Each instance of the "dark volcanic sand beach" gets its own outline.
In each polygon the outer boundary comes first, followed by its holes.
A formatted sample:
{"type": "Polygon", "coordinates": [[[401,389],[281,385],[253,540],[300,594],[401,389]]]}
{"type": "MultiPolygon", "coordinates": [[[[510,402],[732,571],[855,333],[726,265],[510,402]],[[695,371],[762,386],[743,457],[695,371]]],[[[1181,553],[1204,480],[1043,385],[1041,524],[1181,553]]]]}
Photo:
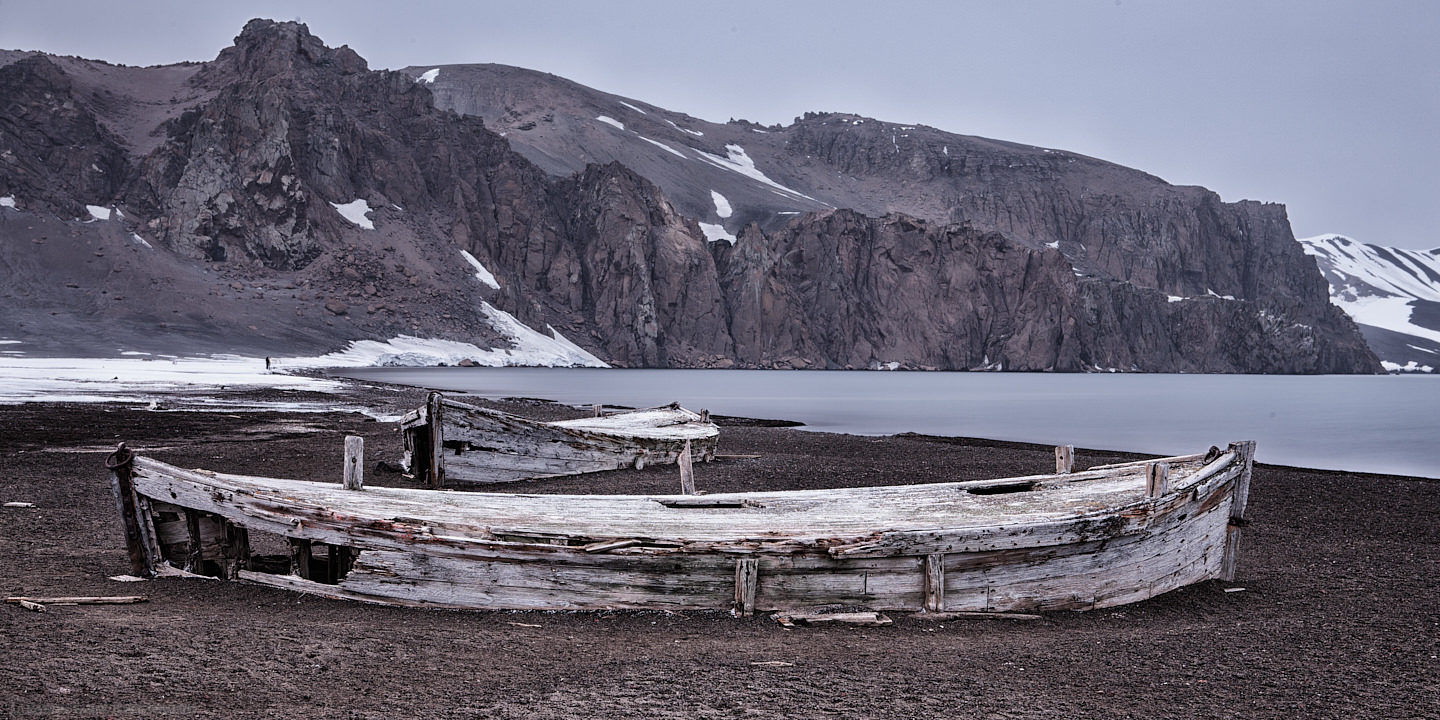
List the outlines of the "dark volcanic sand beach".
{"type": "MultiPolygon", "coordinates": [[[[344,434],[366,437],[368,484],[407,484],[402,476],[374,472],[375,460],[394,460],[400,448],[395,426],[352,414],[148,411],[125,405],[34,404],[0,407],[0,502],[35,502],[37,509],[0,508],[0,592],[13,595],[147,595],[147,604],[110,606],[52,606],[46,614],[0,606],[0,717],[244,717],[731,718],[735,717],[1036,718],[1391,718],[1440,717],[1440,481],[1257,465],[1237,581],[1207,582],[1134,605],[1082,613],[1048,613],[1036,622],[984,619],[937,622],[899,612],[892,627],[782,628],[766,616],[739,620],[720,613],[605,612],[579,613],[419,611],[326,600],[260,587],[180,578],[126,584],[106,579],[128,568],[102,457],[121,438],[146,455],[187,467],[338,482],[344,434]]],[[[1054,464],[1050,448],[1008,443],[915,437],[871,438],[762,427],[726,427],[720,452],[762,456],[697,465],[697,485],[711,491],[957,480],[1042,472],[1054,464]]],[[[673,467],[524,484],[523,491],[674,492],[679,484],[673,467]]],[[[357,388],[349,401],[400,408],[420,401],[420,392],[357,388]]],[[[513,402],[506,408],[534,415],[559,415],[565,408],[513,402]]],[[[1129,457],[1080,450],[1077,468],[1129,457]]]]}

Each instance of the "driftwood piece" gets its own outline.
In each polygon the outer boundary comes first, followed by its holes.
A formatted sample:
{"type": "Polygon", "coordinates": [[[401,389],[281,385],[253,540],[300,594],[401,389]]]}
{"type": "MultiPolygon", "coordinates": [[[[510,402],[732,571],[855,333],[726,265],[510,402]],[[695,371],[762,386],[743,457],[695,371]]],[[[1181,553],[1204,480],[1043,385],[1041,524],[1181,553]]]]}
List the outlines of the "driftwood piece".
{"type": "Polygon", "coordinates": [[[47,609],[45,605],[27,600],[17,600],[19,606],[24,609],[36,612],[46,612],[47,609]]]}
{"type": "Polygon", "coordinates": [[[1006,612],[948,611],[950,612],[932,612],[918,613],[913,616],[918,619],[934,621],[949,621],[959,619],[988,619],[1018,621],[1035,621],[1042,620],[1044,616],[1033,614],[1006,612]]]}
{"type": "Polygon", "coordinates": [[[45,597],[19,596],[15,597],[7,597],[5,602],[20,604],[27,602],[48,605],[83,605],[106,604],[132,604],[146,602],[147,598],[143,596],[67,596],[45,597]]]}
{"type": "Polygon", "coordinates": [[[36,504],[25,502],[5,502],[2,507],[9,508],[36,508],[36,504]]]}
{"type": "Polygon", "coordinates": [[[363,471],[364,441],[362,437],[356,436],[347,436],[344,441],[344,461],[342,487],[348,490],[363,490],[363,471]]]}
{"type": "Polygon", "coordinates": [[[797,625],[809,626],[827,624],[841,624],[867,626],[888,626],[894,622],[889,617],[879,612],[871,611],[849,612],[820,612],[790,611],[775,614],[774,619],[783,626],[790,627],[797,625]]]}

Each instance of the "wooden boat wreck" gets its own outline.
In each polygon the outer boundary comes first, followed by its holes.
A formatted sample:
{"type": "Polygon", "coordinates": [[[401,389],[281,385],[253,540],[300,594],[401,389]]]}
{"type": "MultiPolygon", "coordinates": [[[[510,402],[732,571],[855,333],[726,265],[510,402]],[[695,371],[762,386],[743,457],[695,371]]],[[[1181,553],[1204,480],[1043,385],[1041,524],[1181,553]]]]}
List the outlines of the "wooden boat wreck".
{"type": "MultiPolygon", "coordinates": [[[[126,526],[130,557],[137,574],[152,574],[166,564],[205,574],[331,597],[402,606],[478,609],[730,609],[738,614],[839,604],[885,610],[993,612],[1101,608],[1137,601],[1210,578],[1233,579],[1255,445],[1248,441],[1207,453],[1027,477],[934,484],[704,495],[586,496],[485,493],[363,487],[358,462],[349,461],[343,485],[186,470],[120,450],[107,461],[126,526]],[[289,552],[266,556],[251,546],[263,535],[289,552]]],[[[1067,471],[1069,462],[1057,448],[1057,466],[1067,471]]]]}
{"type": "Polygon", "coordinates": [[[595,417],[553,422],[542,422],[479,406],[432,392],[425,406],[406,414],[401,421],[406,455],[401,464],[435,489],[453,485],[484,484],[675,463],[688,443],[696,460],[708,461],[714,458],[719,431],[706,414],[697,414],[676,404],[595,417]]]}

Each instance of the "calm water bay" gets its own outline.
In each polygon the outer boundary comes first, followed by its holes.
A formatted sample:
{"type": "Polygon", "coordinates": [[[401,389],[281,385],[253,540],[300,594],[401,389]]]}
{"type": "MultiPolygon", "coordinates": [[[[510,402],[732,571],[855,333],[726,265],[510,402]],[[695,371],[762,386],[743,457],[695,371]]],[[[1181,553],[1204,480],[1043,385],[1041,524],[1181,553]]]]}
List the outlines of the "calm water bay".
{"type": "Polygon", "coordinates": [[[1259,461],[1278,464],[1440,478],[1440,376],[1299,376],[969,373],[501,368],[365,368],[336,371],[349,377],[498,397],[535,397],[576,404],[605,403],[645,407],[678,401],[687,407],[721,414],[802,421],[811,430],[873,435],[906,432],[975,437],[1165,454],[1188,453],[1242,439],[1257,439],[1259,461]]]}

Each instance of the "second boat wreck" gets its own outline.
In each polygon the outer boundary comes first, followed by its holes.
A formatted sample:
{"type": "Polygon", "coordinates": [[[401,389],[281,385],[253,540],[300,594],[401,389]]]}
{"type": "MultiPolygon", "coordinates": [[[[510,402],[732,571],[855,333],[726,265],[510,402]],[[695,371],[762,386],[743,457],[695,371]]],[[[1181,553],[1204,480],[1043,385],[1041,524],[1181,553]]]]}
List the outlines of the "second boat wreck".
{"type": "Polygon", "coordinates": [[[688,446],[697,461],[706,462],[714,458],[719,432],[706,413],[695,413],[676,404],[564,421],[540,422],[432,392],[425,406],[406,414],[401,422],[406,452],[401,465],[432,488],[505,482],[660,464],[675,464],[688,446]]]}

